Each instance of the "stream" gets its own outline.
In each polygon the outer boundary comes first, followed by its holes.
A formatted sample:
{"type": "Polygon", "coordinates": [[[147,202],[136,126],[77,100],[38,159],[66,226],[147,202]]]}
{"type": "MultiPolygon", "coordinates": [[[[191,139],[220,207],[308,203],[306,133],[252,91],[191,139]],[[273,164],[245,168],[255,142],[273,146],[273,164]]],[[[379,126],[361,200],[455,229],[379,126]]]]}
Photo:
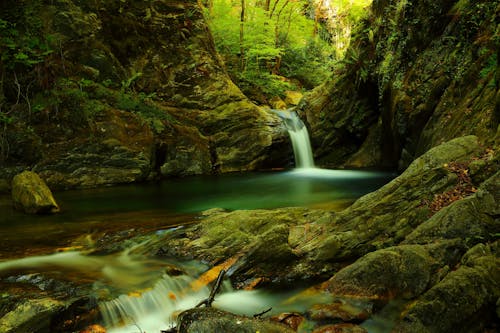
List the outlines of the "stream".
{"type": "MultiPolygon", "coordinates": [[[[157,183],[132,184],[103,188],[55,192],[54,196],[61,208],[61,214],[41,216],[23,214],[14,210],[8,197],[0,197],[0,236],[2,243],[0,254],[0,278],[16,274],[47,274],[58,279],[92,283],[96,298],[112,299],[99,305],[109,333],[135,333],[139,325],[143,331],[152,332],[168,328],[174,321],[174,314],[193,306],[209,294],[207,285],[194,291],[191,284],[208,268],[200,263],[186,263],[168,262],[131,255],[128,250],[108,255],[86,255],[81,249],[92,247],[92,243],[109,234],[123,234],[123,238],[156,232],[164,232],[181,225],[197,221],[197,214],[204,210],[216,207],[229,210],[242,209],[266,209],[282,207],[299,206],[337,210],[343,209],[359,197],[380,187],[395,176],[390,173],[371,171],[327,170],[311,168],[280,172],[267,172],[191,177],[167,180],[157,183]],[[173,276],[168,273],[171,266],[178,267],[188,275],[173,276]]],[[[268,291],[233,291],[228,283],[214,305],[237,313],[238,304],[244,304],[248,314],[258,313],[271,305],[275,311],[300,311],[309,301],[301,300],[300,304],[283,303],[291,294],[278,294],[268,291]]]]}

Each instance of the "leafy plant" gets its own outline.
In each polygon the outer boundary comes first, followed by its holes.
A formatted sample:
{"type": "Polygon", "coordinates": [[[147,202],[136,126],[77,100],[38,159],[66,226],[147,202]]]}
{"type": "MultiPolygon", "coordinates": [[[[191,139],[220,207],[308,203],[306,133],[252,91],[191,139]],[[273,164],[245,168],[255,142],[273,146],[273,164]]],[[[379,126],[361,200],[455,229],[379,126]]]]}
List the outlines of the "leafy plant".
{"type": "Polygon", "coordinates": [[[30,68],[39,63],[43,62],[47,56],[54,52],[49,43],[54,40],[54,35],[48,35],[43,38],[39,36],[28,33],[24,33],[18,29],[17,25],[8,21],[0,19],[0,48],[2,51],[1,60],[5,67],[12,70],[19,66],[22,66],[30,68]]]}

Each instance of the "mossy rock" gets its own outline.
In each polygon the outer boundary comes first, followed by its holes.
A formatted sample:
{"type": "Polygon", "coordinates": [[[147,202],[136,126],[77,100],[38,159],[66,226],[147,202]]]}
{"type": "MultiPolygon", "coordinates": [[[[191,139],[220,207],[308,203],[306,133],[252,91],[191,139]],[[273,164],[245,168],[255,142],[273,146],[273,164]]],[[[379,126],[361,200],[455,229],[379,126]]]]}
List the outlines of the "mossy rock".
{"type": "Polygon", "coordinates": [[[59,212],[59,208],[50,190],[43,180],[36,173],[29,171],[25,171],[13,177],[12,184],[12,197],[15,207],[27,213],[34,214],[54,213],[59,212]]]}

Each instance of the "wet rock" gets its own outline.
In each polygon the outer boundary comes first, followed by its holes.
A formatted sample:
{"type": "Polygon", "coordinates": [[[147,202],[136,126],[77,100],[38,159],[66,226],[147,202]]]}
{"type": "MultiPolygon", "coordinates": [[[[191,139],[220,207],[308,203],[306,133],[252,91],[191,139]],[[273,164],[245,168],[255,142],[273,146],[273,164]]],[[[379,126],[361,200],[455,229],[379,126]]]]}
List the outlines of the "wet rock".
{"type": "MultiPolygon", "coordinates": [[[[404,173],[382,188],[359,199],[351,206],[343,211],[336,213],[301,208],[269,210],[222,212],[215,211],[204,218],[203,223],[188,227],[178,234],[171,234],[150,243],[153,254],[161,248],[162,255],[177,255],[205,260],[214,264],[239,254],[244,254],[231,272],[233,280],[240,282],[259,277],[270,278],[273,283],[287,280],[331,277],[338,269],[370,252],[396,246],[400,243],[421,224],[429,220],[430,210],[422,201],[457,185],[457,176],[444,165],[453,161],[466,161],[482,150],[476,138],[471,136],[456,139],[432,149],[415,161],[404,173]]],[[[371,297],[391,297],[395,295],[406,297],[417,297],[430,282],[430,276],[441,267],[448,265],[453,266],[464,251],[463,241],[451,239],[449,243],[440,243],[440,247],[412,247],[392,248],[362,260],[366,263],[378,263],[373,272],[369,273],[370,264],[365,265],[367,278],[361,278],[363,295],[371,297]],[[381,283],[370,289],[368,276],[381,283]],[[439,252],[436,261],[431,258],[439,252]],[[386,281],[395,284],[385,286],[386,281]]],[[[345,281],[358,270],[351,268],[350,274],[345,273],[345,281]]]]}
{"type": "Polygon", "coordinates": [[[318,304],[314,305],[307,311],[308,317],[313,320],[323,322],[327,320],[330,321],[361,322],[367,319],[375,312],[374,300],[364,297],[355,296],[351,298],[347,297],[335,297],[335,301],[325,304],[318,304]]]}
{"type": "Polygon", "coordinates": [[[348,323],[343,323],[341,324],[327,325],[317,328],[312,332],[315,333],[367,333],[369,332],[365,329],[357,325],[348,323]]]}
{"type": "Polygon", "coordinates": [[[212,332],[230,332],[253,333],[258,332],[283,333],[296,332],[285,325],[268,320],[251,318],[243,316],[236,315],[223,311],[212,308],[195,308],[183,312],[178,316],[177,323],[177,330],[179,333],[212,332]]]}
{"type": "Polygon", "coordinates": [[[305,319],[301,314],[297,313],[282,313],[278,315],[271,317],[271,320],[278,322],[290,327],[292,330],[297,331],[300,326],[305,320],[305,319]]]}
{"type": "MultiPolygon", "coordinates": [[[[170,234],[150,242],[150,251],[157,252],[159,248],[162,255],[172,255],[184,257],[196,257],[215,264],[238,255],[238,259],[228,273],[236,283],[258,278],[272,278],[274,283],[285,282],[290,278],[289,274],[297,274],[285,268],[294,265],[296,257],[288,243],[289,227],[304,220],[315,219],[326,213],[320,210],[311,210],[304,208],[286,208],[288,209],[240,211],[228,212],[217,210],[207,211],[202,223],[184,229],[178,235],[170,234]]],[[[306,270],[301,270],[299,274],[307,274],[306,270]]]]}
{"type": "Polygon", "coordinates": [[[12,198],[16,208],[32,214],[55,213],[59,211],[59,208],[50,190],[43,180],[41,179],[39,175],[34,172],[29,171],[25,171],[13,177],[12,186],[12,198]]]}

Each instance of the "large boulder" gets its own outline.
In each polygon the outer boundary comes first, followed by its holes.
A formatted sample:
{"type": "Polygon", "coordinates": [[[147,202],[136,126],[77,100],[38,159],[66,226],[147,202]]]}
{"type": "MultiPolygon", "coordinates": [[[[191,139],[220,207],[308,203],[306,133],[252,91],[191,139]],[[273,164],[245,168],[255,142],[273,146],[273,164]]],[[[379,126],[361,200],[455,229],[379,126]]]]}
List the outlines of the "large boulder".
{"type": "Polygon", "coordinates": [[[35,173],[31,171],[25,171],[13,177],[12,186],[12,197],[15,207],[24,211],[27,213],[35,214],[46,213],[54,213],[59,211],[59,208],[50,190],[43,180],[35,173]]]}

